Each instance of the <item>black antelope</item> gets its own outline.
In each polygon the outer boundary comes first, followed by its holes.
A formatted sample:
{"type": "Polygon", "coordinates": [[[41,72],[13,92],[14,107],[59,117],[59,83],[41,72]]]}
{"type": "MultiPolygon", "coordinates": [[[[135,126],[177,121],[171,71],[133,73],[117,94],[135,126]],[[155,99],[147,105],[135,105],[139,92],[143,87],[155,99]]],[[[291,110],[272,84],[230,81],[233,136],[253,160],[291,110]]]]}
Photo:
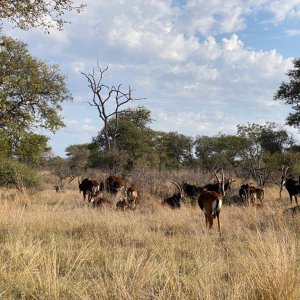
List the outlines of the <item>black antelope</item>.
{"type": "Polygon", "coordinates": [[[256,205],[256,200],[258,200],[262,203],[261,204],[263,203],[264,195],[264,191],[262,188],[258,188],[251,185],[251,182],[250,185],[246,183],[245,183],[240,187],[239,191],[239,195],[240,197],[243,202],[249,204],[247,205],[253,204],[251,205],[256,205]]]}
{"type": "Polygon", "coordinates": [[[239,196],[242,202],[245,203],[249,203],[250,199],[250,185],[246,183],[242,184],[239,190],[239,196]]]}
{"type": "Polygon", "coordinates": [[[292,199],[293,195],[297,206],[298,206],[298,204],[297,196],[300,196],[300,186],[299,181],[295,180],[291,175],[292,174],[287,174],[289,167],[283,167],[282,169],[282,173],[280,191],[280,198],[283,186],[285,186],[285,187],[288,192],[290,199],[291,205],[293,201],[293,197],[292,199]]]}
{"type": "Polygon", "coordinates": [[[185,195],[191,198],[195,198],[195,197],[199,196],[200,190],[201,192],[201,187],[198,187],[194,185],[188,184],[187,182],[183,182],[181,186],[183,191],[185,195]]]}
{"type": "Polygon", "coordinates": [[[162,205],[167,205],[174,209],[179,208],[181,207],[181,203],[184,197],[182,188],[179,183],[175,182],[170,182],[172,183],[177,187],[178,191],[178,192],[173,194],[172,196],[167,198],[162,201],[162,205]]]}
{"type": "Polygon", "coordinates": [[[83,192],[83,199],[85,202],[86,196],[87,194],[88,196],[88,201],[90,202],[93,196],[94,191],[98,186],[99,188],[99,182],[95,180],[89,179],[91,178],[87,178],[83,179],[80,183],[79,177],[78,180],[79,188],[80,192],[83,192]]]}

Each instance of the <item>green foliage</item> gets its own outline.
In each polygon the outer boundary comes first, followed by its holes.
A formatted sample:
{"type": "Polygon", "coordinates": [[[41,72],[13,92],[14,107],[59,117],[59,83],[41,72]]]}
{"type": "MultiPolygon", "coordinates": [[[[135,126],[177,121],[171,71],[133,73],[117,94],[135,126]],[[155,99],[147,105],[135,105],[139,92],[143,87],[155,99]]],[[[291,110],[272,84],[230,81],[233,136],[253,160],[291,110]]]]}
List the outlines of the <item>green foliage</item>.
{"type": "Polygon", "coordinates": [[[194,162],[193,151],[193,140],[192,138],[176,132],[156,132],[155,139],[155,145],[157,153],[159,157],[159,169],[165,168],[168,169],[178,169],[181,167],[188,166],[192,167],[194,162]]]}
{"type": "Polygon", "coordinates": [[[11,142],[10,143],[10,138],[7,131],[1,130],[0,131],[0,160],[6,158],[11,157],[12,153],[11,142]]]}
{"type": "Polygon", "coordinates": [[[240,158],[242,153],[248,146],[248,142],[246,138],[238,136],[220,134],[217,136],[210,137],[206,136],[200,136],[196,137],[195,142],[195,154],[204,170],[211,170],[217,167],[222,167],[226,169],[230,169],[237,166],[240,162],[240,158]]]}
{"type": "Polygon", "coordinates": [[[21,191],[24,187],[29,188],[36,188],[39,186],[39,182],[35,172],[33,169],[19,162],[12,160],[0,160],[0,186],[10,188],[16,188],[21,191]]]}
{"type": "Polygon", "coordinates": [[[266,124],[262,125],[251,123],[237,126],[237,134],[242,137],[246,138],[248,141],[248,147],[242,152],[241,159],[241,168],[244,173],[250,175],[262,185],[264,185],[271,176],[273,172],[277,172],[281,167],[286,159],[286,153],[295,142],[288,132],[275,123],[270,122],[266,122],[266,124]]]}
{"type": "MultiPolygon", "coordinates": [[[[118,127],[116,141],[116,151],[112,153],[106,153],[106,139],[104,130],[100,131],[97,137],[93,138],[93,145],[90,149],[93,160],[93,164],[97,164],[109,169],[120,168],[124,168],[128,171],[132,170],[135,167],[143,165],[153,161],[152,157],[153,155],[153,141],[154,131],[148,127],[152,121],[149,110],[143,107],[138,107],[135,109],[131,109],[119,116],[118,123],[118,127]],[[99,151],[95,151],[95,144],[99,151]]],[[[115,118],[111,118],[108,122],[108,126],[107,130],[110,140],[113,140],[113,136],[115,135],[115,118]]]]}
{"type": "Polygon", "coordinates": [[[51,148],[47,146],[48,140],[47,136],[37,134],[30,132],[20,132],[19,135],[12,135],[11,132],[0,129],[0,159],[9,158],[13,157],[18,159],[18,161],[22,162],[34,167],[40,166],[44,161],[45,154],[49,152],[51,148]]]}
{"type": "Polygon", "coordinates": [[[27,131],[33,127],[40,127],[48,129],[54,132],[58,129],[64,126],[62,119],[58,112],[62,110],[61,103],[72,99],[70,94],[65,85],[65,77],[59,73],[59,69],[57,65],[48,65],[46,62],[36,59],[28,52],[26,44],[8,37],[0,36],[0,128],[14,132],[22,132],[27,131]]]}
{"type": "Polygon", "coordinates": [[[48,138],[43,135],[36,134],[32,133],[25,133],[18,141],[15,147],[14,155],[18,157],[19,161],[31,166],[37,167],[43,162],[45,153],[46,153],[52,149],[47,146],[48,138]]]}
{"type": "Polygon", "coordinates": [[[289,114],[286,120],[288,125],[296,127],[300,127],[300,58],[293,60],[294,68],[287,72],[287,76],[288,76],[290,81],[288,83],[284,82],[282,83],[277,91],[274,96],[274,100],[278,100],[282,101],[286,104],[291,105],[293,111],[289,114]]]}
{"type": "Polygon", "coordinates": [[[69,11],[74,11],[78,12],[82,11],[84,5],[74,6],[73,1],[69,0],[65,0],[45,1],[42,0],[38,1],[34,1],[6,0],[1,0],[0,13],[0,20],[5,19],[21,29],[25,30],[29,30],[31,28],[39,27],[43,29],[47,32],[51,28],[55,26],[61,30],[65,22],[62,18],[64,12],[69,11]]]}

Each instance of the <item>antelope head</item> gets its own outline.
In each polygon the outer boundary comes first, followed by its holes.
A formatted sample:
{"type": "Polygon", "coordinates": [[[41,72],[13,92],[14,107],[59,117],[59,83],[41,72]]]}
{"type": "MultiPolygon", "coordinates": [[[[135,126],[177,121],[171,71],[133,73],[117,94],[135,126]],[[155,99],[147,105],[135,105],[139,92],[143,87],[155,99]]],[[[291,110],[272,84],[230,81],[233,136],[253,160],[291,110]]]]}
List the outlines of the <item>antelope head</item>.
{"type": "Polygon", "coordinates": [[[182,199],[184,199],[184,195],[182,186],[178,183],[176,182],[172,182],[171,180],[171,183],[175,185],[177,187],[178,191],[178,195],[180,195],[180,199],[184,200],[182,199]]]}
{"type": "Polygon", "coordinates": [[[218,192],[219,194],[224,196],[225,194],[225,185],[224,172],[222,167],[221,172],[222,179],[220,180],[215,170],[214,171],[215,176],[217,180],[217,183],[219,187],[218,190],[219,190],[218,192]]]}

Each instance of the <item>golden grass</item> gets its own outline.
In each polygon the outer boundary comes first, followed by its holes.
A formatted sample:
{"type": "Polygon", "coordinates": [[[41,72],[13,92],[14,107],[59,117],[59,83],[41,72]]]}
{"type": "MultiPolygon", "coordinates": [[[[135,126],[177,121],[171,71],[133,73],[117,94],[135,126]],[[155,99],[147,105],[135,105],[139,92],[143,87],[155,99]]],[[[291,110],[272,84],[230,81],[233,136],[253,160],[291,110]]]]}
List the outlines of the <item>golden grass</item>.
{"type": "Polygon", "coordinates": [[[135,212],[120,212],[113,208],[95,209],[82,201],[82,196],[76,190],[67,190],[63,193],[56,193],[51,189],[33,194],[22,195],[9,191],[0,191],[0,299],[184,299],[300,299],[299,273],[300,257],[298,237],[300,233],[300,216],[288,216],[282,212],[289,206],[289,199],[278,200],[278,188],[269,188],[266,192],[266,202],[263,207],[258,208],[230,205],[224,205],[221,212],[221,219],[223,235],[219,237],[216,224],[210,232],[205,227],[204,215],[197,206],[193,207],[186,205],[179,211],[161,207],[159,198],[144,191],[140,207],[135,212]]]}

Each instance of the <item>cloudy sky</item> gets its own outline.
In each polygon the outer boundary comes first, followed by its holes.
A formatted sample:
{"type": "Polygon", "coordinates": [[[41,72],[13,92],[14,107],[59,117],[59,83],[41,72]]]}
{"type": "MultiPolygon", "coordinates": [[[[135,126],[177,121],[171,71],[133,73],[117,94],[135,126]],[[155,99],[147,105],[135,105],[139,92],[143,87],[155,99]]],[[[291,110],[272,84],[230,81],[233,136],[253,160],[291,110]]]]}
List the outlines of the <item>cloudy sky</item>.
{"type": "Polygon", "coordinates": [[[88,104],[92,97],[86,80],[80,72],[89,72],[98,64],[103,67],[110,67],[104,83],[117,85],[121,83],[125,90],[129,86],[135,90],[135,97],[148,98],[135,105],[143,105],[150,109],[154,120],[151,128],[166,131],[176,131],[190,136],[203,135],[214,135],[220,132],[231,134],[235,133],[237,124],[274,122],[284,125],[285,119],[291,108],[273,100],[273,96],[282,81],[287,80],[286,71],[292,68],[292,59],[300,57],[300,0],[175,0],[85,0],[87,6],[81,14],[65,15],[71,24],[66,25],[63,31],[54,30],[48,35],[39,30],[24,32],[6,27],[6,33],[27,43],[32,54],[36,57],[61,66],[61,72],[67,76],[67,84],[74,97],[73,103],[65,104],[62,114],[67,127],[58,131],[55,135],[47,134],[51,139],[50,144],[55,154],[64,156],[67,145],[90,142],[102,126],[96,110],[88,104]]]}

